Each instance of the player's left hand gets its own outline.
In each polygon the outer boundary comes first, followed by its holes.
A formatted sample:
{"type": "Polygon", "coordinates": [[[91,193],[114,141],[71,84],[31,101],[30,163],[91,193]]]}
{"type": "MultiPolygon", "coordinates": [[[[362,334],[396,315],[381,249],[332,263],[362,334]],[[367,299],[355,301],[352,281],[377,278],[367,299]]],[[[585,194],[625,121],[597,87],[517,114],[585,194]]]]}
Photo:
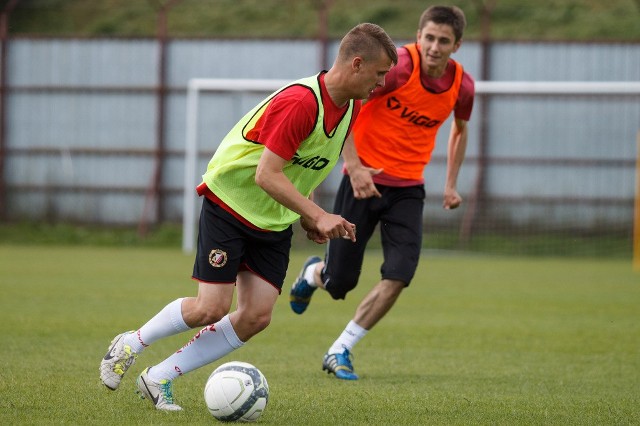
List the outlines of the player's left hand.
{"type": "Polygon", "coordinates": [[[458,190],[451,188],[453,189],[445,189],[443,201],[443,208],[447,210],[454,209],[460,206],[462,202],[462,198],[457,191],[458,190]]]}

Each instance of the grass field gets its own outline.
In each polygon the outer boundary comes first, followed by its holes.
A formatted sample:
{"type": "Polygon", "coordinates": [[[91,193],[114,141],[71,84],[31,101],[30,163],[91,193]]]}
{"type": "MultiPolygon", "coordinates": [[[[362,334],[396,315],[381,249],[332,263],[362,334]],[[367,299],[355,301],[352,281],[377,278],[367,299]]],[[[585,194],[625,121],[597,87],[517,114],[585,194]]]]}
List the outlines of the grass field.
{"type": "MultiPolygon", "coordinates": [[[[527,258],[425,253],[415,281],[388,316],[355,349],[354,365],[362,380],[343,383],[320,371],[321,356],[349,319],[369,284],[377,280],[380,255],[371,251],[364,266],[363,284],[343,302],[334,302],[325,294],[316,294],[308,312],[298,317],[289,310],[286,293],[279,298],[271,326],[241,349],[211,365],[176,380],[173,393],[185,410],[179,413],[158,412],[134,394],[134,378],[145,366],[158,362],[191,338],[192,332],[161,341],[146,350],[116,393],[101,386],[97,368],[111,338],[118,332],[137,327],[174,298],[194,294],[195,286],[189,278],[193,259],[173,249],[0,245],[0,332],[2,336],[0,382],[0,424],[216,424],[203,404],[202,389],[207,376],[218,365],[231,359],[252,362],[264,372],[271,388],[270,401],[259,424],[450,425],[482,424],[515,425],[617,425],[640,424],[640,274],[632,272],[629,260],[527,258]]],[[[308,253],[293,253],[286,291],[308,253]]]]}
{"type": "MultiPolygon", "coordinates": [[[[491,2],[470,0],[443,0],[440,4],[454,4],[464,10],[468,24],[465,34],[467,40],[480,39],[480,4],[488,5],[493,11],[491,22],[492,35],[498,39],[519,40],[621,40],[637,42],[640,32],[637,24],[639,5],[632,0],[610,0],[606,2],[595,0],[503,0],[491,2]]],[[[318,6],[324,1],[242,0],[182,0],[171,2],[167,22],[170,35],[206,37],[313,37],[318,35],[318,6]]],[[[168,6],[169,2],[117,0],[99,1],[73,0],[33,0],[18,2],[10,17],[9,31],[13,34],[35,33],[40,34],[88,36],[105,35],[136,36],[154,36],[157,32],[157,15],[162,3],[168,6]]],[[[418,19],[423,10],[432,3],[416,0],[332,0],[328,15],[328,30],[331,37],[339,38],[354,25],[361,22],[373,22],[382,25],[393,38],[413,38],[418,19]]]]}

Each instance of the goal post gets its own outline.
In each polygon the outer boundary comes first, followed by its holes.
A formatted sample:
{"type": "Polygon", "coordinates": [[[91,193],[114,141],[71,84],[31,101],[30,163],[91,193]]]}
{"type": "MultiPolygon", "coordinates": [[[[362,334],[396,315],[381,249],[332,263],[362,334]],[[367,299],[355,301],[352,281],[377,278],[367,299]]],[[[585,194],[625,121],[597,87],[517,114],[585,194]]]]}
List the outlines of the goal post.
{"type": "MultiPolygon", "coordinates": [[[[194,78],[189,80],[187,89],[186,116],[184,193],[183,202],[183,225],[182,248],[184,253],[192,253],[195,248],[195,233],[197,196],[195,192],[197,171],[198,152],[199,100],[202,92],[241,93],[270,93],[291,82],[293,80],[261,79],[224,79],[194,78]]],[[[511,81],[476,81],[475,86],[476,94],[481,95],[617,95],[640,95],[640,82],[629,81],[601,82],[556,81],[551,82],[511,81]]],[[[639,200],[640,196],[636,193],[636,200],[634,254],[634,265],[640,265],[640,237],[639,200]]],[[[635,186],[640,189],[640,182],[635,186]]]]}
{"type": "Polygon", "coordinates": [[[185,150],[185,168],[183,196],[183,225],[182,248],[185,253],[193,252],[195,248],[195,231],[197,198],[195,192],[197,171],[198,145],[197,137],[198,133],[199,99],[201,92],[205,91],[216,92],[261,92],[270,93],[290,82],[290,80],[250,79],[213,79],[195,78],[189,80],[187,90],[186,121],[185,150]]]}

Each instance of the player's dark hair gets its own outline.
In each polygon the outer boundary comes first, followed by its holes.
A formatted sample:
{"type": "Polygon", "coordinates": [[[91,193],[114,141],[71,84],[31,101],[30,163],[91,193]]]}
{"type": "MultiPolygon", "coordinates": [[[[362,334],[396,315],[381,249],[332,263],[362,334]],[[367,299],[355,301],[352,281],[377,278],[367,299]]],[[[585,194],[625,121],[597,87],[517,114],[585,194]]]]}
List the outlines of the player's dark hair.
{"type": "Polygon", "coordinates": [[[351,29],[343,38],[340,44],[338,57],[343,60],[348,60],[355,56],[360,56],[365,60],[377,59],[381,49],[382,49],[395,65],[398,60],[396,47],[394,43],[383,28],[375,24],[369,23],[362,23],[351,29]]]}
{"type": "Polygon", "coordinates": [[[431,6],[422,13],[419,22],[418,30],[422,30],[426,26],[428,22],[433,22],[437,24],[444,24],[452,27],[455,37],[455,42],[461,41],[466,25],[466,19],[463,11],[459,8],[455,6],[431,6]]]}

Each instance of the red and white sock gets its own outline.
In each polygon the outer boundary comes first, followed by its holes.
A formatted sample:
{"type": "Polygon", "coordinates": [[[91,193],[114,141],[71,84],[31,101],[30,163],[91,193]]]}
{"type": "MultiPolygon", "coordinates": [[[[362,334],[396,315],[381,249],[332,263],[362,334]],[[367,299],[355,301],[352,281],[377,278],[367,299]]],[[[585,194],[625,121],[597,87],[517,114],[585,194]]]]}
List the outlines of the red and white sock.
{"type": "Polygon", "coordinates": [[[177,334],[191,329],[183,320],[181,308],[183,297],[170,303],[165,307],[137,331],[124,337],[124,343],[130,346],[135,353],[141,353],[143,349],[159,339],[177,334]]]}
{"type": "Polygon", "coordinates": [[[237,336],[229,319],[229,315],[227,315],[216,323],[205,327],[196,334],[185,346],[169,357],[149,370],[148,374],[150,379],[157,382],[163,379],[172,380],[179,376],[206,365],[230,353],[244,344],[237,336]]]}

